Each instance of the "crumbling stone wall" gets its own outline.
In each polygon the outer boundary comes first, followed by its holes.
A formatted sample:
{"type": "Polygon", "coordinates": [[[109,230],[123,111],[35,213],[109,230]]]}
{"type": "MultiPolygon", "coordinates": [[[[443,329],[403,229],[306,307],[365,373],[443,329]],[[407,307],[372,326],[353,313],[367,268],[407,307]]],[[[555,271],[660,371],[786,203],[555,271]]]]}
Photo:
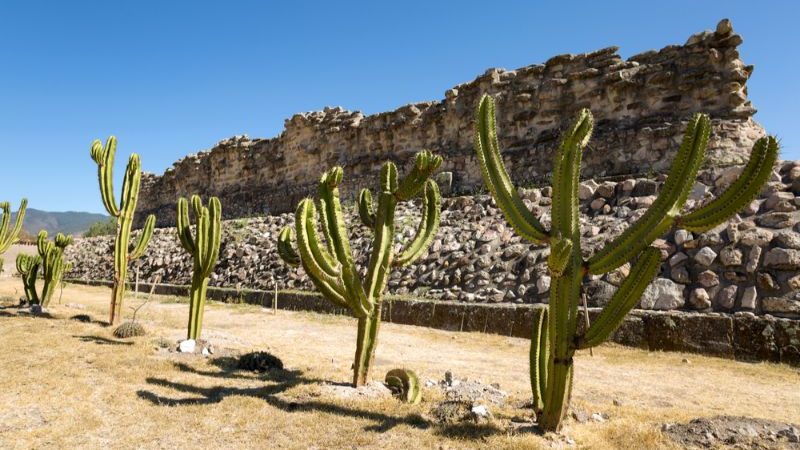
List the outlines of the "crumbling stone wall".
{"type": "MultiPolygon", "coordinates": [[[[638,307],[643,310],[708,312],[744,315],[769,315],[800,320],[800,166],[800,162],[783,162],[759,197],[729,222],[699,235],[678,230],[653,243],[662,251],[662,267],[656,279],[646,291],[638,307]]],[[[420,298],[471,303],[535,304],[547,302],[551,283],[546,264],[550,248],[523,240],[511,229],[489,195],[457,196],[443,200],[442,223],[429,251],[414,264],[392,271],[387,285],[390,293],[420,298]]],[[[212,274],[211,286],[234,289],[271,289],[315,290],[301,268],[290,268],[278,257],[276,241],[281,228],[294,222],[291,214],[224,221],[219,263],[212,274]]],[[[650,178],[630,178],[605,182],[585,181],[580,184],[582,245],[589,256],[635,221],[651,206],[663,183],[663,175],[650,178]]],[[[136,261],[142,281],[160,280],[165,284],[188,285],[192,272],[192,257],[181,248],[174,228],[157,229],[145,255],[136,261]]],[[[73,268],[67,278],[86,280],[113,280],[113,237],[78,239],[65,253],[73,268]]],[[[702,170],[686,206],[692,208],[721,194],[738,175],[742,166],[702,170]]],[[[612,272],[586,280],[589,306],[604,306],[629,271],[628,264],[612,272]]],[[[346,208],[352,245],[359,266],[365,268],[373,236],[361,225],[351,204],[346,208]]],[[[547,227],[550,223],[551,188],[522,189],[522,199],[547,227]]],[[[400,203],[396,222],[403,227],[403,236],[409,239],[419,219],[419,204],[400,203]]]]}
{"type": "Polygon", "coordinates": [[[278,138],[251,139],[243,135],[222,141],[210,150],[183,158],[159,177],[148,173],[143,179],[139,219],[155,212],[160,226],[173,225],[176,198],[196,193],[221,197],[226,219],[291,211],[302,198],[315,191],[319,173],[335,164],[346,167],[345,195],[352,195],[356,188],[374,183],[381,164],[388,159],[405,165],[419,149],[430,149],[445,155],[443,168],[454,192],[471,191],[483,185],[472,147],[472,122],[475,105],[485,92],[498,98],[500,141],[516,182],[523,183],[545,180],[551,167],[551,156],[561,130],[580,108],[590,107],[596,118],[596,130],[590,148],[584,153],[583,177],[665,172],[677,148],[686,122],[696,112],[710,113],[714,125],[707,163],[720,166],[738,163],[745,159],[754,141],[765,132],[752,118],[755,110],[747,98],[746,82],[754,69],[740,60],[738,49],[742,39],[725,19],[713,30],[692,35],[684,45],[674,45],[622,59],[614,46],[586,54],[556,56],[543,63],[512,70],[491,69],[474,80],[446,91],[444,100],[407,105],[394,111],[367,116],[339,108],[293,115],[278,138]]]}

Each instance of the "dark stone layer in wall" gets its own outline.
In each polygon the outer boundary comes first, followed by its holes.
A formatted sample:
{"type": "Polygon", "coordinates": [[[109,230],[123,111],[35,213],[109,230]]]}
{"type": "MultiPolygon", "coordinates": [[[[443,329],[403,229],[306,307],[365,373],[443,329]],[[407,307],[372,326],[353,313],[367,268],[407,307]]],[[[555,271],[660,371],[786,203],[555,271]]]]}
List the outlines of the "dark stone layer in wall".
{"type": "Polygon", "coordinates": [[[319,174],[334,164],[346,166],[344,195],[351,195],[357,187],[374,184],[381,164],[388,159],[407,166],[415,152],[428,148],[446,156],[442,171],[449,172],[454,192],[470,191],[483,185],[472,147],[473,110],[482,94],[491,94],[498,100],[498,122],[501,145],[517,183],[546,179],[552,165],[550,160],[561,130],[580,108],[590,107],[596,118],[596,131],[584,158],[583,177],[665,172],[677,148],[687,120],[697,111],[711,114],[714,128],[707,162],[723,166],[741,162],[763,130],[751,117],[756,111],[747,99],[746,82],[754,69],[740,61],[738,47],[743,40],[724,19],[713,32],[707,31],[691,36],[684,45],[674,45],[622,59],[614,47],[577,55],[559,55],[543,63],[513,70],[491,69],[474,80],[448,90],[443,101],[412,104],[393,111],[369,116],[337,108],[295,115],[286,121],[285,129],[277,138],[265,139],[233,138],[219,142],[213,149],[183,158],[161,176],[148,174],[144,177],[138,218],[157,213],[159,226],[173,225],[176,198],[193,194],[216,195],[222,199],[226,219],[292,211],[299,200],[315,190],[319,174]]]}

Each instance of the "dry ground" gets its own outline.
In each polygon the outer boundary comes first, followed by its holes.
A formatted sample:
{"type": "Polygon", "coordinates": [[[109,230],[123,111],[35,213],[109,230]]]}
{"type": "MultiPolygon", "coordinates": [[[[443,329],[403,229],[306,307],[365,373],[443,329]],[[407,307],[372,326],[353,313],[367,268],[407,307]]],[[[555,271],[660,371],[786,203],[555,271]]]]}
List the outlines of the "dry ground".
{"type": "MultiPolygon", "coordinates": [[[[388,449],[548,448],[565,446],[565,437],[539,436],[526,427],[509,428],[510,418],[530,415],[518,406],[528,397],[527,342],[519,339],[473,333],[454,333],[386,323],[382,329],[375,379],[392,367],[405,366],[415,369],[423,379],[440,380],[448,369],[457,376],[497,383],[512,396],[508,409],[493,410],[496,419],[489,424],[445,426],[433,424],[427,416],[438,394],[428,389],[423,404],[409,407],[392,400],[341,400],[320,395],[320,383],[349,381],[355,326],[351,318],[282,311],[276,314],[256,306],[209,304],[203,334],[220,350],[211,358],[174,354],[159,348],[172,345],[184,336],[189,307],[169,297],[158,297],[139,314],[150,335],[125,342],[113,338],[111,329],[104,326],[109,289],[69,285],[60,304],[52,305],[53,318],[16,316],[12,308],[0,310],[0,448],[305,448],[388,449]],[[268,350],[283,359],[287,372],[260,375],[230,370],[224,357],[254,350],[268,350]],[[76,314],[88,314],[97,321],[85,323],[69,319],[76,314]]],[[[577,358],[574,404],[586,411],[608,414],[606,422],[569,423],[563,432],[581,448],[676,448],[661,431],[661,424],[720,414],[742,415],[800,424],[800,372],[795,368],[770,364],[751,364],[677,353],[653,353],[613,346],[604,346],[577,358]]],[[[19,295],[19,279],[0,280],[0,297],[19,295]]]]}

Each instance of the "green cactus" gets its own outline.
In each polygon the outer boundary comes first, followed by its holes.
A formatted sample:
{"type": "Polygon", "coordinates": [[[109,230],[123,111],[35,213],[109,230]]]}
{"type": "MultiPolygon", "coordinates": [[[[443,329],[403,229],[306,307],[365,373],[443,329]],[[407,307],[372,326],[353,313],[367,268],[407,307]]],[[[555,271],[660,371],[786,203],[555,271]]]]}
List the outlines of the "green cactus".
{"type": "Polygon", "coordinates": [[[62,282],[64,272],[70,267],[64,260],[64,251],[73,241],[72,237],[58,233],[53,241],[48,241],[48,233],[42,229],[37,236],[37,249],[38,255],[28,255],[22,254],[18,255],[16,260],[17,270],[22,276],[24,291],[29,304],[38,304],[45,308],[49,305],[56,287],[62,282]],[[37,293],[35,284],[38,277],[40,268],[44,283],[41,295],[37,293]]]}
{"type": "Polygon", "coordinates": [[[18,241],[18,237],[22,229],[27,207],[27,199],[22,199],[21,203],[18,210],[16,220],[13,228],[10,228],[11,218],[10,203],[6,202],[0,202],[0,210],[2,210],[0,217],[0,255],[6,252],[10,247],[12,245],[18,241]]]}
{"type": "Polygon", "coordinates": [[[201,332],[204,308],[209,278],[218,258],[221,239],[221,204],[218,198],[212,196],[207,207],[203,206],[201,198],[195,194],[191,199],[196,222],[196,238],[192,233],[188,203],[185,198],[179,198],[177,212],[177,231],[182,246],[193,256],[194,264],[191,292],[190,315],[188,329],[188,339],[197,340],[201,332]]]}
{"type": "Polygon", "coordinates": [[[98,176],[102,200],[108,213],[117,219],[117,236],[115,241],[114,254],[115,277],[113,281],[112,296],[110,307],[109,324],[116,325],[121,319],[122,306],[126,287],[128,264],[142,255],[146,248],[152,235],[155,223],[155,215],[148,216],[138,241],[131,251],[130,246],[130,236],[140,188],[141,177],[140,157],[135,153],[130,155],[122,188],[122,198],[119,207],[116,202],[113,185],[113,166],[117,143],[115,137],[111,136],[104,145],[97,139],[92,144],[90,152],[92,158],[98,166],[98,176]]]}
{"type": "Polygon", "coordinates": [[[420,382],[416,373],[409,369],[393,369],[386,374],[385,383],[396,397],[406,403],[413,404],[419,404],[422,399],[422,391],[420,382]]]}
{"type": "Polygon", "coordinates": [[[373,208],[372,196],[368,189],[363,189],[359,197],[359,215],[364,225],[373,230],[374,240],[365,281],[361,280],[352,255],[337,186],[342,182],[343,172],[342,167],[335,167],[322,175],[318,191],[324,241],[318,235],[317,209],[312,199],[301,200],[296,212],[297,251],[292,246],[293,233],[291,228],[284,228],[279,236],[278,251],[287,264],[296,265],[300,262],[314,284],[324,296],[337,305],[349,309],[358,320],[358,332],[354,368],[353,385],[360,386],[367,382],[374,358],[381,315],[382,300],[390,268],[409,265],[425,253],[438,229],[440,217],[441,199],[438,186],[429,176],[441,165],[442,158],[427,151],[417,153],[414,167],[402,182],[398,181],[397,167],[389,161],[382,167],[380,178],[381,191],[378,198],[377,208],[373,208]],[[421,193],[422,200],[422,216],[415,237],[397,254],[394,249],[395,229],[395,210],[398,202],[411,200],[421,193]]]}
{"type": "Polygon", "coordinates": [[[16,264],[17,272],[21,275],[24,287],[24,291],[28,304],[39,304],[39,298],[35,286],[36,281],[40,265],[41,265],[41,259],[38,255],[18,254],[16,260],[16,264]]]}
{"type": "Polygon", "coordinates": [[[778,152],[778,145],[775,137],[763,137],[754,146],[751,157],[740,178],[724,193],[715,200],[688,214],[681,214],[706,151],[710,132],[710,121],[707,115],[696,114],[690,122],[661,193],[646,213],[619,236],[587,260],[583,260],[580,239],[577,192],[582,151],[589,141],[593,127],[593,117],[587,109],[582,110],[563,136],[554,158],[552,210],[552,225],[548,231],[525,206],[504,167],[497,140],[494,100],[484,95],[477,110],[475,124],[475,147],[484,180],[506,219],[521,236],[536,243],[548,243],[551,248],[548,265],[552,280],[548,309],[538,309],[534,320],[530,358],[531,386],[541,429],[558,430],[566,412],[571,394],[573,370],[573,356],[576,350],[590,348],[604,342],[622,322],[625,316],[638,302],[642,293],[658,272],[661,260],[660,251],[651,246],[652,242],[675,226],[692,231],[706,231],[724,222],[756,197],[771,174],[778,152]],[[595,321],[582,335],[577,332],[578,311],[583,278],[590,274],[597,275],[611,271],[634,259],[632,270],[595,321]]]}

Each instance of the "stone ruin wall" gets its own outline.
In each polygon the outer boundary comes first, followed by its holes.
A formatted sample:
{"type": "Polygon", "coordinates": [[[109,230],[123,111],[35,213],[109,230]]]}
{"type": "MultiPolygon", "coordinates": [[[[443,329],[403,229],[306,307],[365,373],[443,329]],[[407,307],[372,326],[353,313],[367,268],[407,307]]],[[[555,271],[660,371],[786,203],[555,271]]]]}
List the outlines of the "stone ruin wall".
{"type": "Polygon", "coordinates": [[[264,139],[237,137],[222,141],[210,150],[184,158],[160,176],[144,175],[138,218],[154,212],[161,227],[173,225],[176,198],[197,193],[205,196],[216,195],[222,199],[226,219],[292,211],[299,200],[315,191],[317,178],[325,169],[337,164],[345,167],[344,195],[352,195],[357,187],[374,184],[381,164],[388,159],[406,166],[419,149],[431,149],[446,156],[442,170],[452,192],[471,192],[483,185],[472,147],[472,124],[474,109],[481,95],[487,92],[497,98],[499,138],[513,178],[519,183],[544,181],[552,165],[550,157],[563,127],[580,108],[590,107],[596,118],[596,132],[584,156],[583,177],[596,177],[665,172],[678,146],[686,121],[696,112],[708,112],[713,120],[713,132],[707,162],[717,166],[741,163],[746,158],[754,141],[765,132],[752,118],[755,109],[747,98],[746,82],[754,69],[740,60],[738,47],[743,41],[725,19],[713,30],[692,35],[684,45],[674,45],[622,59],[614,47],[577,55],[558,55],[544,63],[513,70],[491,69],[474,80],[448,90],[443,101],[409,104],[394,111],[367,116],[338,108],[293,115],[278,138],[264,139]]]}

